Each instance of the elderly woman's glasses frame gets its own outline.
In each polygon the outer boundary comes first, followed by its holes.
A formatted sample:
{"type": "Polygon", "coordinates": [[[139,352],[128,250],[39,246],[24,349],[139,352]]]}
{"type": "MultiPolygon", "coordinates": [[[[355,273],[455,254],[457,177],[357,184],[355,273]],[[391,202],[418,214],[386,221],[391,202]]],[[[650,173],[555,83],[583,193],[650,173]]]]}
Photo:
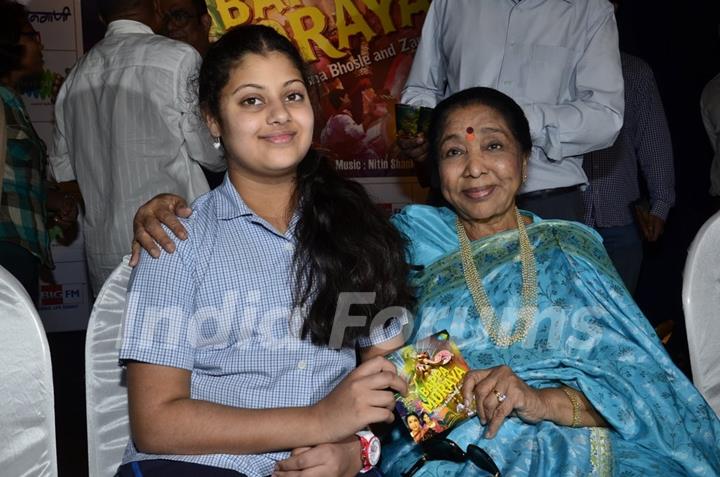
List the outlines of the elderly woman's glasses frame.
{"type": "Polygon", "coordinates": [[[494,477],[501,477],[501,473],[491,456],[481,448],[473,444],[469,445],[467,451],[463,451],[456,443],[449,439],[437,436],[420,443],[423,450],[423,454],[410,469],[402,473],[402,477],[411,477],[429,461],[435,461],[440,460],[460,463],[464,463],[469,461],[479,468],[488,472],[494,477]]]}

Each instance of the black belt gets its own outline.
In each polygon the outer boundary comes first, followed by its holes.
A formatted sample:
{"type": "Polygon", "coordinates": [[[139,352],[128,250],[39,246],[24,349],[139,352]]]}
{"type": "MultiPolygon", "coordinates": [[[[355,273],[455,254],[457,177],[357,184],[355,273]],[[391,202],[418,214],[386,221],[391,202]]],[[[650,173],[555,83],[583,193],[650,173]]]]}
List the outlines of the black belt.
{"type": "Polygon", "coordinates": [[[576,185],[572,186],[538,190],[525,193],[517,195],[519,199],[533,199],[554,197],[560,195],[577,191],[581,190],[581,183],[576,185]]]}

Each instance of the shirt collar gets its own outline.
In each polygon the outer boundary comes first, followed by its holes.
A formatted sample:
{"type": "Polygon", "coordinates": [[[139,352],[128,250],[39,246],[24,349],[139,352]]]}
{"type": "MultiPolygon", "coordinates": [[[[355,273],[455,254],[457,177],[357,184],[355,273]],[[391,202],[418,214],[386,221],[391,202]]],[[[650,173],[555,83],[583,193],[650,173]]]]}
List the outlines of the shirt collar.
{"type": "Polygon", "coordinates": [[[228,220],[243,216],[255,216],[254,212],[249,208],[237,191],[229,178],[229,174],[226,173],[223,182],[218,189],[216,204],[217,217],[221,220],[228,220]]]}
{"type": "Polygon", "coordinates": [[[106,37],[118,34],[140,33],[151,34],[155,34],[150,27],[138,21],[122,19],[124,20],[116,20],[111,22],[108,26],[105,36],[106,37]]]}
{"type": "MultiPolygon", "coordinates": [[[[244,201],[233,185],[229,178],[229,174],[226,173],[223,183],[217,188],[216,203],[216,215],[219,220],[229,220],[241,217],[248,217],[250,220],[263,226],[268,230],[276,235],[283,236],[273,229],[271,225],[261,217],[256,214],[252,210],[244,201]]],[[[296,209],[291,218],[284,236],[286,239],[293,240],[294,235],[294,231],[300,218],[299,209],[296,209]]]]}

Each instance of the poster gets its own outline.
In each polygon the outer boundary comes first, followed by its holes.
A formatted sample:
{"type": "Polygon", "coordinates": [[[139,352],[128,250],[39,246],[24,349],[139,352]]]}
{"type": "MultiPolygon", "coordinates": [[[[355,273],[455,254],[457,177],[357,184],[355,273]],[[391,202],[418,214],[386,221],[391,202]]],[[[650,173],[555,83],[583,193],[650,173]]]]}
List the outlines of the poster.
{"type": "MultiPolygon", "coordinates": [[[[227,28],[248,23],[269,25],[294,42],[312,69],[311,85],[319,95],[321,113],[316,122],[315,145],[333,159],[337,170],[344,176],[354,178],[407,178],[411,180],[359,181],[377,191],[380,184],[389,184],[407,194],[415,194],[413,185],[415,172],[412,161],[400,159],[392,150],[395,137],[394,103],[398,102],[417,47],[425,15],[429,7],[429,0],[207,0],[209,13],[213,19],[212,36],[219,37],[227,28]]],[[[377,197],[385,205],[398,204],[397,200],[377,197]]],[[[415,198],[411,195],[402,199],[401,203],[408,203],[415,198]]]]}
{"type": "MultiPolygon", "coordinates": [[[[40,33],[44,47],[43,54],[45,65],[42,80],[36,88],[27,92],[23,98],[36,130],[47,146],[51,148],[54,122],[52,98],[53,84],[57,75],[64,78],[83,52],[82,27],[80,0],[31,0],[25,3],[28,13],[28,19],[35,30],[40,33]]],[[[47,332],[78,330],[86,327],[92,304],[92,296],[89,289],[81,230],[75,240],[66,245],[61,245],[56,239],[51,242],[51,251],[56,267],[49,276],[41,282],[39,312],[47,332]]]]}

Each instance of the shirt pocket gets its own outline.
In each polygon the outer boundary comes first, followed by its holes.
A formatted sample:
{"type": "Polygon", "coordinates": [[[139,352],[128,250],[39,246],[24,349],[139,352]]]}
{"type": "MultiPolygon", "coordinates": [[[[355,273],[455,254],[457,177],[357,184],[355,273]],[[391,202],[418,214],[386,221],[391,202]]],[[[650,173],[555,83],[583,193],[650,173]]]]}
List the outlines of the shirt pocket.
{"type": "Polygon", "coordinates": [[[36,168],[40,170],[42,166],[42,159],[44,156],[44,150],[33,138],[26,129],[10,124],[7,128],[7,141],[6,164],[11,167],[21,169],[29,169],[36,168]]]}
{"type": "Polygon", "coordinates": [[[17,125],[7,125],[7,140],[15,140],[19,141],[31,139],[29,135],[24,128],[17,125]]]}
{"type": "Polygon", "coordinates": [[[575,57],[575,50],[569,47],[541,45],[533,45],[527,85],[528,95],[533,101],[552,104],[557,104],[569,95],[574,95],[574,85],[569,85],[570,77],[574,69],[575,57]]]}

